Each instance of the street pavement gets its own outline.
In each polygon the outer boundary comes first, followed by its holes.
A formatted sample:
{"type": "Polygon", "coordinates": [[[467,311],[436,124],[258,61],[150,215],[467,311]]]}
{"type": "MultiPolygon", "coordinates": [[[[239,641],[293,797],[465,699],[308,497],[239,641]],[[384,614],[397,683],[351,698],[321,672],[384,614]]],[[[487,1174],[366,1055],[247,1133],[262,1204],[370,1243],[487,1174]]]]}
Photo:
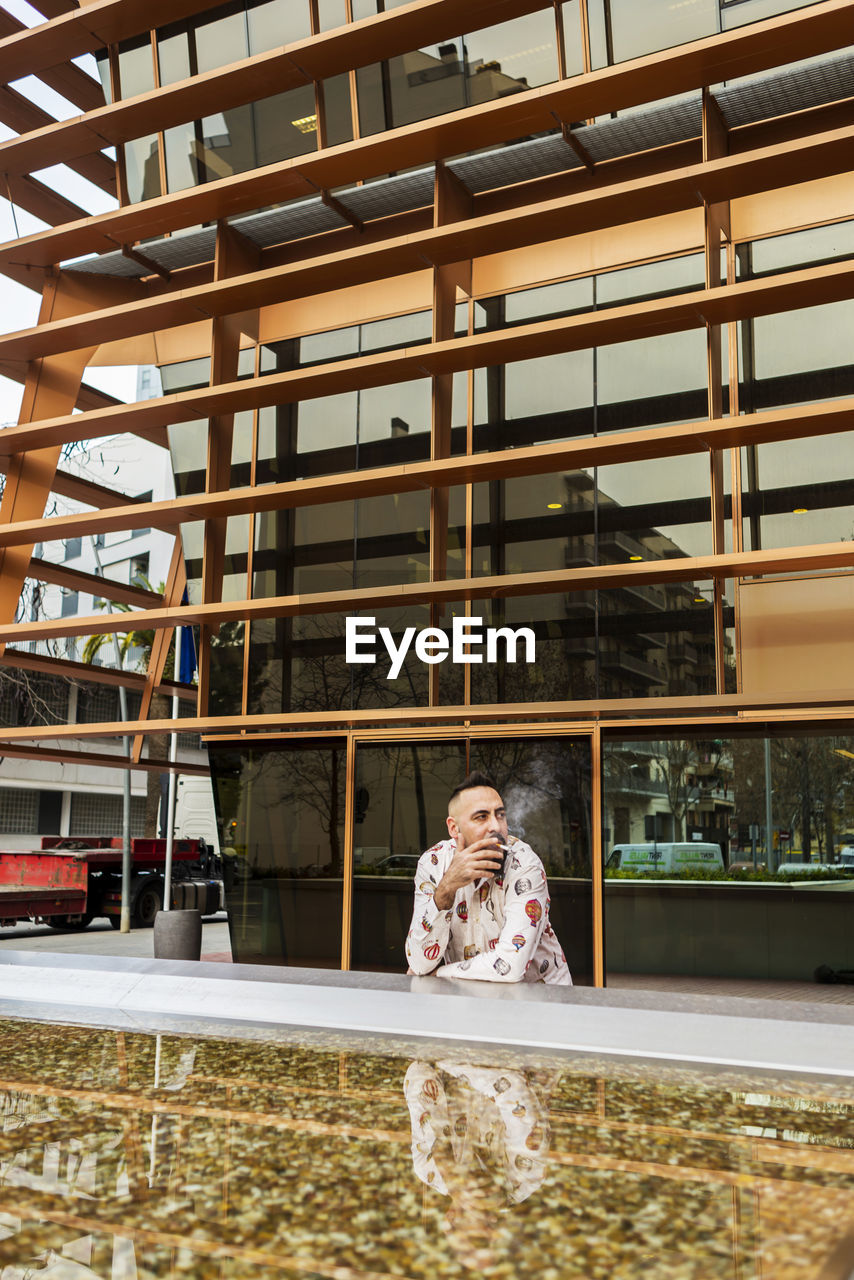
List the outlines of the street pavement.
{"type": "MultiPolygon", "coordinates": [[[[153,958],[153,928],[135,928],[125,935],[113,929],[106,919],[95,920],[84,931],[59,931],[46,926],[26,923],[0,928],[0,949],[27,950],[61,953],[153,958]]],[[[231,961],[231,953],[228,926],[224,912],[203,920],[202,960],[231,961]]]]}

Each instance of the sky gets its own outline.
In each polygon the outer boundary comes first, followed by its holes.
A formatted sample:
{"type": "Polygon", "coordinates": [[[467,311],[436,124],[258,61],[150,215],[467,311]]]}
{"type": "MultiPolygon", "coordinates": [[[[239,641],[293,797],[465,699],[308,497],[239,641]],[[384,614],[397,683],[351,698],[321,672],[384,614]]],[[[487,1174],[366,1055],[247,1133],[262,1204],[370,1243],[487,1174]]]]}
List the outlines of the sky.
{"type": "MultiPolygon", "coordinates": [[[[72,200],[88,213],[98,213],[116,207],[116,203],[104,192],[62,164],[33,173],[36,177],[72,200]]],[[[29,327],[37,322],[40,295],[0,275],[0,333],[6,333],[29,327]]],[[[11,82],[11,86],[59,120],[80,114],[80,109],[46,86],[34,76],[11,82]]],[[[136,366],[108,367],[87,370],[86,382],[123,400],[134,400],[136,386],[136,366]]],[[[0,198],[0,243],[36,232],[47,225],[4,198],[0,198]]],[[[17,422],[23,390],[22,385],[0,376],[0,426],[17,422]]],[[[43,22],[45,18],[23,0],[3,0],[3,8],[29,26],[43,22]]],[[[95,76],[95,61],[90,54],[73,60],[88,74],[95,76]]],[[[0,142],[16,136],[13,131],[0,124],[0,142]]]]}

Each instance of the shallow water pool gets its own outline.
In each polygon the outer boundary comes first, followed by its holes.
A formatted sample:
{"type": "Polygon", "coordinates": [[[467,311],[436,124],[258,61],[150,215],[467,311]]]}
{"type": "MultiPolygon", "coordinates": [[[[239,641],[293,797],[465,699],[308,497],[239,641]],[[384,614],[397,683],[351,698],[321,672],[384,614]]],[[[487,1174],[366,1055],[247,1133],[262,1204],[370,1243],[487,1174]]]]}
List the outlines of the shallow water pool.
{"type": "Polygon", "coordinates": [[[854,1268],[854,1082],[597,1061],[585,1058],[305,1033],[251,1040],[120,1032],[10,1020],[0,1023],[0,1280],[156,1277],[369,1280],[392,1276],[428,1280],[475,1276],[567,1280],[848,1280],[854,1268]]]}

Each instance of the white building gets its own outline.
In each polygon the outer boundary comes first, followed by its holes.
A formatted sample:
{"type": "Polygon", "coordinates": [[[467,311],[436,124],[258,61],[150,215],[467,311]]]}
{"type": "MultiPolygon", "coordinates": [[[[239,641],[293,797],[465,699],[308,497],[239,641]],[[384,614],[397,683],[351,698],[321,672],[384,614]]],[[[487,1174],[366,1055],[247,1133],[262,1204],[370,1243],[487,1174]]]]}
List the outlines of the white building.
{"type": "MultiPolygon", "coordinates": [[[[42,834],[79,835],[121,834],[124,771],[107,767],[8,757],[0,757],[0,850],[37,848],[42,834]]],[[[157,528],[44,543],[34,553],[40,559],[104,577],[104,591],[98,594],[29,581],[22,605],[26,619],[95,615],[110,596],[109,582],[159,588],[167,577],[173,546],[173,536],[157,528]]],[[[120,720],[119,689],[114,685],[61,679],[2,666],[0,670],[0,723],[20,725],[46,719],[75,723],[120,720]]],[[[173,476],[167,451],[136,437],[124,436],[99,442],[62,460],[62,470],[125,492],[129,498],[157,500],[174,496],[173,476]]],[[[150,770],[131,772],[131,834],[142,834],[150,770]]],[[[56,642],[29,642],[26,648],[80,663],[84,656],[85,638],[56,642]]],[[[121,743],[105,738],[62,743],[65,749],[105,755],[122,754],[121,743]]],[[[160,394],[158,370],[145,367],[138,370],[137,400],[160,394]]],[[[197,741],[182,735],[179,758],[198,764],[207,763],[197,741]]],[[[114,668],[118,663],[112,637],[106,638],[94,661],[98,666],[114,668]]],[[[125,670],[143,670],[140,650],[131,648],[124,657],[125,670]]],[[[56,496],[56,515],[85,509],[80,503],[56,496]]],[[[128,711],[133,719],[141,693],[128,690],[128,711]]],[[[181,713],[194,714],[193,704],[184,702],[181,713]]]]}

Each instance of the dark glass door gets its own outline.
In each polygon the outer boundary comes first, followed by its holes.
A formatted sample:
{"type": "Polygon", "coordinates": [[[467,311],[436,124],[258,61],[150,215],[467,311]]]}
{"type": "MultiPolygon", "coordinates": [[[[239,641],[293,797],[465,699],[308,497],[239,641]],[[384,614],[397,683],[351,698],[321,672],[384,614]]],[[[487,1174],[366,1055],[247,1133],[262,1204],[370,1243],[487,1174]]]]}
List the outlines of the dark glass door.
{"type": "Polygon", "coordinates": [[[566,955],[574,982],[585,986],[593,983],[593,942],[591,860],[591,750],[587,736],[550,735],[513,738],[505,734],[500,738],[475,737],[429,742],[366,744],[356,746],[354,809],[354,861],[351,968],[402,973],[406,968],[403,949],[412,911],[414,874],[420,853],[445,837],[448,796],[468,771],[479,769],[491,776],[506,803],[510,832],[527,841],[543,861],[550,885],[552,923],[566,955]]]}

